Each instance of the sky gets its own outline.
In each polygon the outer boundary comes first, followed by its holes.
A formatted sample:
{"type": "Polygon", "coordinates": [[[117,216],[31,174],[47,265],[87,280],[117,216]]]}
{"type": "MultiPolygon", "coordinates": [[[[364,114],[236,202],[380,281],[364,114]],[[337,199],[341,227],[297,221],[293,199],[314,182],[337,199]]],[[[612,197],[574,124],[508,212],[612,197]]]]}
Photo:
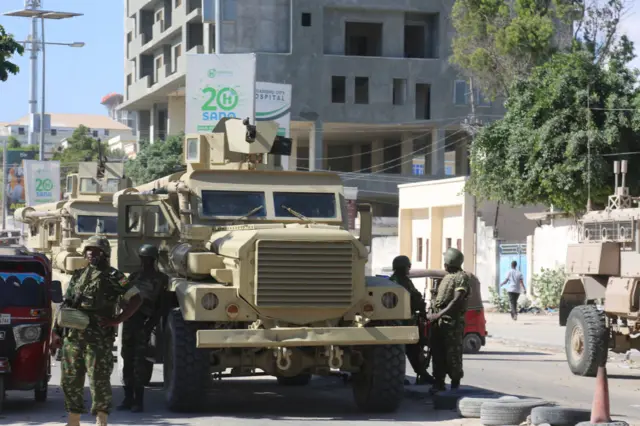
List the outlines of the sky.
{"type": "MultiPolygon", "coordinates": [[[[100,103],[101,97],[112,92],[124,93],[124,2],[120,0],[42,0],[42,9],[58,11],[83,13],[83,16],[59,21],[47,20],[45,30],[46,41],[67,43],[74,42],[85,42],[85,47],[73,48],[65,46],[46,46],[46,112],[67,113],[106,114],[106,110],[100,103]]],[[[14,60],[22,70],[17,76],[10,76],[8,81],[0,84],[0,122],[15,120],[27,114],[30,78],[30,68],[27,51],[23,56],[14,60]]],[[[640,0],[627,0],[630,5],[621,26],[621,31],[627,34],[636,44],[636,52],[640,53],[640,0]]],[[[12,33],[18,40],[25,40],[30,32],[30,19],[0,16],[0,23],[8,33],[12,33]]],[[[22,9],[25,0],[0,0],[0,13],[22,9]]],[[[636,58],[633,65],[640,69],[640,58],[636,58]]],[[[38,81],[38,94],[41,90],[41,81],[38,81]]],[[[41,72],[41,55],[38,67],[41,72]]]]}

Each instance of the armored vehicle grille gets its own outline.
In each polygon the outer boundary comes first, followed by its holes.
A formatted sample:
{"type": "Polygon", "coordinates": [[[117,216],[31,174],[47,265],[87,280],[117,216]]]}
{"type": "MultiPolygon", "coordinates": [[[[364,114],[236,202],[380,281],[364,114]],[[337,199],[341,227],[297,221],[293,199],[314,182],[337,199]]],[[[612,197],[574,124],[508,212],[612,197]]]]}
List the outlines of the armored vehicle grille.
{"type": "Polygon", "coordinates": [[[612,241],[629,242],[633,240],[634,232],[634,222],[631,220],[623,220],[617,221],[613,220],[611,221],[589,222],[582,223],[581,229],[581,241],[612,241]]]}
{"type": "Polygon", "coordinates": [[[352,293],[354,247],[349,241],[325,242],[313,242],[299,241],[293,242],[260,240],[257,244],[257,263],[256,267],[257,283],[256,305],[263,307],[347,307],[351,305],[352,293]]]}

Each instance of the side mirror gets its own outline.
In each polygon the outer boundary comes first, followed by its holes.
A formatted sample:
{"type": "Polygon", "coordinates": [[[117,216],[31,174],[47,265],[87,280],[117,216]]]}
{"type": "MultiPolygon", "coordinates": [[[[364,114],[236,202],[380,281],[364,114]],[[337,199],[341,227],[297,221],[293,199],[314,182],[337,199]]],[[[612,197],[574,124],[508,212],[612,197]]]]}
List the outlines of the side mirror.
{"type": "Polygon", "coordinates": [[[370,247],[372,243],[372,208],[370,204],[358,204],[357,208],[358,214],[360,231],[359,232],[359,241],[365,246],[370,247]]]}
{"type": "Polygon", "coordinates": [[[51,283],[51,290],[50,288],[52,302],[55,303],[61,303],[63,302],[63,298],[61,282],[57,280],[53,280],[51,283]]]}

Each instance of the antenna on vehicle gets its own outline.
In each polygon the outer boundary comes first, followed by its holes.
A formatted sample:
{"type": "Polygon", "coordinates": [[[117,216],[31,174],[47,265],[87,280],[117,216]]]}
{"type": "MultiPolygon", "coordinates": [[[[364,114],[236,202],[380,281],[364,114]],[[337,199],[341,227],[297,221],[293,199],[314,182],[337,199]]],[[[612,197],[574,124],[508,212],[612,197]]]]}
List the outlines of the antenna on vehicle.
{"type": "Polygon", "coordinates": [[[615,184],[614,194],[608,197],[608,203],[607,210],[609,211],[617,209],[631,208],[632,201],[632,197],[629,196],[629,189],[626,185],[626,177],[628,170],[628,163],[626,159],[621,161],[614,161],[613,167],[614,169],[615,184]],[[619,175],[621,175],[621,186],[618,186],[619,180],[619,175]]]}

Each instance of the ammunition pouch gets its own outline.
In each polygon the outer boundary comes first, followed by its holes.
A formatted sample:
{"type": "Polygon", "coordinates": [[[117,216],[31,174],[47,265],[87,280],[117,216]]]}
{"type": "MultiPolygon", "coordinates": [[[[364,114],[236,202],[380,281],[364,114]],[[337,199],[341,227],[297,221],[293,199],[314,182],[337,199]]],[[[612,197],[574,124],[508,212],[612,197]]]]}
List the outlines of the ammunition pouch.
{"type": "Polygon", "coordinates": [[[89,316],[85,313],[76,309],[72,308],[65,308],[60,309],[58,314],[57,323],[61,328],[68,329],[85,330],[89,324],[90,320],[89,316]]]}

